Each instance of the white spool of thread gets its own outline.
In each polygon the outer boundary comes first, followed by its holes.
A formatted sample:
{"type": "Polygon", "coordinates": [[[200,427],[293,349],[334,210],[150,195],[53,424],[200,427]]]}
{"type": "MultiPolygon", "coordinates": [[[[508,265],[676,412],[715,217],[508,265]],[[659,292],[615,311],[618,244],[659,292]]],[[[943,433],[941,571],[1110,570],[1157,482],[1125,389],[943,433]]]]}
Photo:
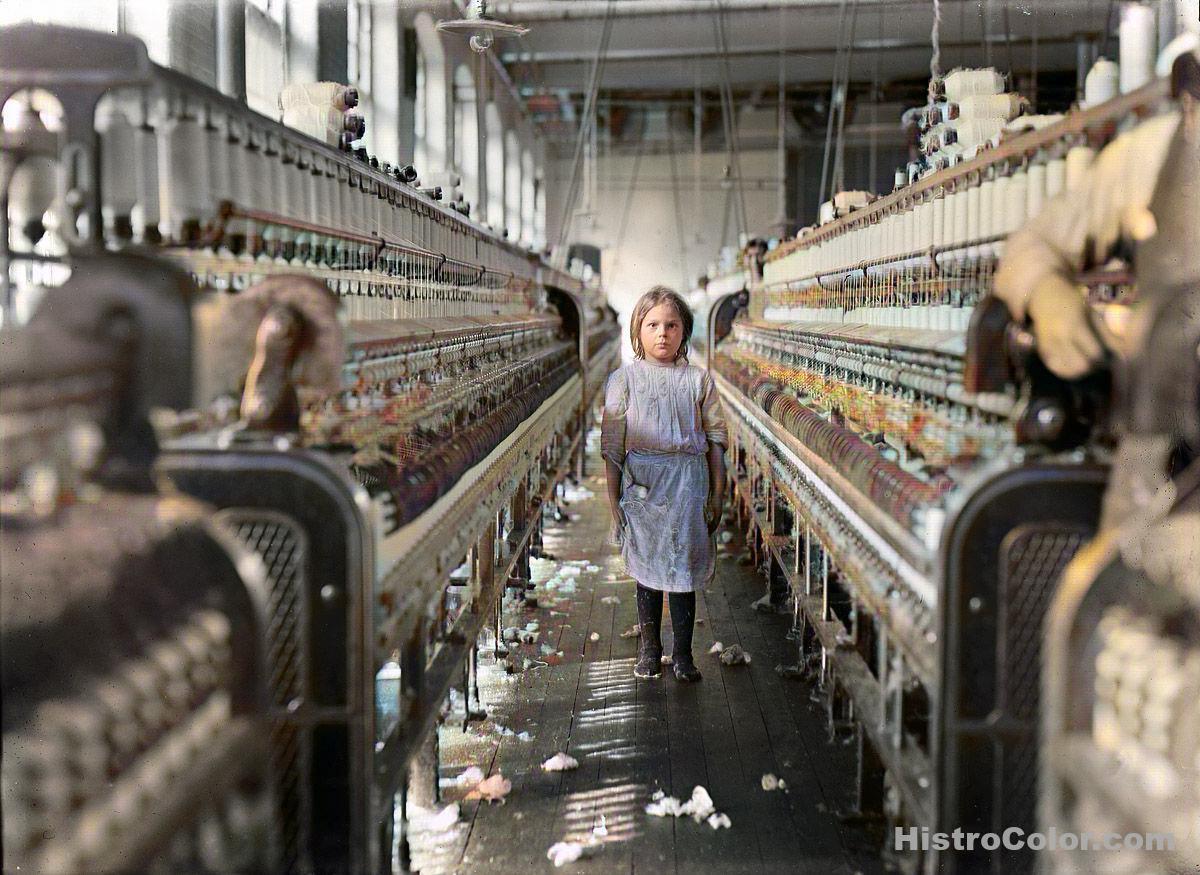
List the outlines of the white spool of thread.
{"type": "Polygon", "coordinates": [[[157,131],[147,123],[142,123],[135,132],[136,164],[136,202],[132,211],[135,242],[146,243],[157,231],[159,220],[158,159],[157,131]]]}
{"type": "MultiPolygon", "coordinates": [[[[993,200],[995,196],[995,180],[989,177],[979,186],[978,225],[978,238],[988,238],[995,235],[994,209],[993,200]]],[[[989,243],[981,246],[979,251],[981,255],[991,254],[994,250],[994,244],[989,243]]]]}
{"type": "Polygon", "coordinates": [[[925,251],[934,246],[934,202],[925,199],[917,206],[919,234],[917,244],[920,250],[925,251]]]}
{"type": "Polygon", "coordinates": [[[1120,58],[1119,83],[1122,95],[1135,90],[1152,81],[1157,51],[1157,22],[1154,8],[1139,2],[1128,2],[1122,5],[1119,30],[1120,58]]]}
{"type": "Polygon", "coordinates": [[[981,190],[979,185],[971,185],[966,192],[967,220],[966,240],[971,243],[966,253],[968,258],[978,257],[979,251],[977,241],[980,237],[981,215],[981,190]]]}
{"type": "Polygon", "coordinates": [[[170,243],[181,243],[185,224],[200,221],[208,204],[208,139],[202,124],[194,116],[178,115],[169,119],[161,126],[158,139],[159,155],[159,199],[160,207],[159,228],[164,240],[170,243]]]}
{"type": "Polygon", "coordinates": [[[1000,93],[1002,94],[972,95],[963,98],[958,104],[958,117],[950,122],[951,126],[958,128],[962,122],[969,120],[1000,117],[1005,121],[1011,120],[1021,111],[1022,99],[1017,93],[1000,93]]]}
{"type": "Polygon", "coordinates": [[[1066,156],[1065,183],[1067,190],[1075,190],[1082,185],[1087,171],[1095,157],[1095,150],[1085,145],[1077,145],[1069,149],[1066,156]]]}
{"type": "Polygon", "coordinates": [[[206,129],[208,141],[208,169],[210,198],[215,205],[224,200],[235,201],[234,192],[231,186],[231,167],[230,148],[224,119],[215,119],[206,129]]]}
{"type": "Polygon", "coordinates": [[[1000,94],[1003,90],[1003,76],[991,67],[982,69],[962,69],[953,71],[945,77],[944,86],[947,101],[960,104],[964,98],[975,95],[989,95],[1000,94]]]}
{"type": "MultiPolygon", "coordinates": [[[[1007,173],[1002,173],[994,179],[991,201],[991,215],[990,226],[992,235],[1007,235],[1009,228],[1007,222],[1007,215],[1010,179],[1007,173]]],[[[1002,244],[997,243],[994,247],[994,251],[998,254],[1002,248],[1002,244]]]]}
{"type": "Polygon", "coordinates": [[[1065,189],[1066,183],[1066,157],[1056,157],[1047,163],[1046,170],[1046,195],[1047,199],[1055,197],[1065,189]]]}
{"type": "Polygon", "coordinates": [[[1106,58],[1100,58],[1092,66],[1085,79],[1085,83],[1083,107],[1086,108],[1098,105],[1116,97],[1120,89],[1120,70],[1118,64],[1106,58]]]}
{"type": "Polygon", "coordinates": [[[129,173],[128,163],[131,157],[137,155],[137,144],[135,128],[121,106],[111,99],[102,103],[96,118],[101,140],[101,156],[102,160],[100,186],[102,198],[102,215],[105,234],[110,238],[118,236],[118,222],[131,221],[134,206],[137,200],[137,175],[129,173]]]}
{"type": "Polygon", "coordinates": [[[1027,217],[1032,218],[1040,212],[1046,198],[1047,169],[1045,163],[1034,163],[1028,167],[1028,185],[1027,196],[1028,200],[1027,217]]]}
{"type": "Polygon", "coordinates": [[[1022,167],[1016,171],[1009,179],[1007,206],[1005,220],[1005,233],[1009,235],[1024,225],[1026,219],[1028,207],[1028,172],[1022,167]]]}
{"type": "MultiPolygon", "coordinates": [[[[951,223],[951,246],[960,247],[968,240],[968,207],[966,190],[960,185],[951,195],[947,218],[951,223]]],[[[955,253],[956,259],[961,253],[955,253]]]]}
{"type": "Polygon", "coordinates": [[[941,192],[934,199],[931,204],[932,222],[932,245],[936,248],[940,248],[946,245],[945,220],[947,199],[945,193],[941,192]]]}

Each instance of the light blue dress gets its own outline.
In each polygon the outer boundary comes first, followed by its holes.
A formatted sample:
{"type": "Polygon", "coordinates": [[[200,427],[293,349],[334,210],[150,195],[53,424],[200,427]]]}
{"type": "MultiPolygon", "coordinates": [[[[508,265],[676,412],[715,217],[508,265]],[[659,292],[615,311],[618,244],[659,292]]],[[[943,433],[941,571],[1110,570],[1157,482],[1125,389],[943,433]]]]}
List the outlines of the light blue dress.
{"type": "Polygon", "coordinates": [[[728,445],[728,437],[716,388],[707,372],[682,360],[667,365],[648,360],[635,360],[614,371],[607,382],[601,436],[602,456],[622,468],[621,507],[627,522],[623,530],[615,533],[628,574],[645,587],[666,592],[693,592],[705,586],[715,572],[715,545],[703,517],[709,490],[707,452],[710,444],[728,445]]]}

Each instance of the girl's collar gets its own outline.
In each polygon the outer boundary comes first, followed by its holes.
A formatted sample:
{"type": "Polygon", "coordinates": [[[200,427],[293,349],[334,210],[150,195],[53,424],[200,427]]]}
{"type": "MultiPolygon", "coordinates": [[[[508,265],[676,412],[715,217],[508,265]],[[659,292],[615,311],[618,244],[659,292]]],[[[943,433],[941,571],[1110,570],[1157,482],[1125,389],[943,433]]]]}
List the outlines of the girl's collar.
{"type": "Polygon", "coordinates": [[[675,368],[683,366],[687,364],[687,358],[682,356],[670,363],[662,363],[648,357],[639,359],[635,359],[635,361],[643,363],[650,367],[663,368],[675,368]]]}

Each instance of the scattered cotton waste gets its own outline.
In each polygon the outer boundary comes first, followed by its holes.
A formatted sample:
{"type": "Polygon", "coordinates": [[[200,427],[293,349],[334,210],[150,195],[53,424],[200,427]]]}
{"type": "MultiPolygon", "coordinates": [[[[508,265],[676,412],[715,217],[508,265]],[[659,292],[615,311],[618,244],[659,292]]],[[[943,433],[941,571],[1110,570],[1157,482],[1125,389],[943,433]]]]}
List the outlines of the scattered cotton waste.
{"type": "Polygon", "coordinates": [[[696,626],[703,626],[707,624],[704,618],[698,618],[694,621],[696,626]]]}
{"type": "Polygon", "coordinates": [[[526,632],[536,632],[539,628],[539,624],[536,622],[530,622],[526,624],[525,629],[526,632]]]}
{"type": "Polygon", "coordinates": [[[729,544],[733,539],[733,533],[727,530],[721,532],[719,536],[719,540],[721,544],[729,544]]]}
{"type": "Polygon", "coordinates": [[[515,627],[506,627],[502,633],[502,637],[505,642],[512,643],[517,642],[520,630],[515,627]]]}
{"type": "Polygon", "coordinates": [[[541,644],[540,650],[543,655],[549,655],[555,652],[555,648],[548,644],[541,644]]]}
{"type": "Polygon", "coordinates": [[[657,801],[663,799],[665,796],[665,792],[661,790],[657,790],[652,796],[652,801],[657,801]]]}
{"type": "Polygon", "coordinates": [[[602,838],[608,836],[608,831],[606,823],[606,819],[604,814],[600,814],[600,820],[598,824],[594,826],[592,832],[595,837],[602,838]]]}
{"type": "Polygon", "coordinates": [[[730,666],[740,664],[751,664],[751,655],[746,653],[740,645],[735,644],[726,648],[721,652],[720,661],[725,665],[730,666]]]}
{"type": "Polygon", "coordinates": [[[523,644],[531,644],[536,643],[540,633],[536,631],[531,631],[523,630],[518,633],[517,640],[523,644]]]}
{"type": "Polygon", "coordinates": [[[673,665],[673,656],[665,654],[660,657],[660,663],[663,665],[673,665]]]}
{"type": "Polygon", "coordinates": [[[559,752],[542,763],[542,770],[551,772],[572,770],[578,768],[579,764],[578,760],[564,752],[559,752]]]}
{"type": "Polygon", "coordinates": [[[527,731],[521,731],[516,734],[517,739],[523,742],[529,742],[532,738],[531,734],[527,731]]]}
{"type": "Polygon", "coordinates": [[[503,777],[502,773],[498,772],[478,783],[465,797],[470,800],[477,799],[489,801],[502,801],[511,792],[512,786],[511,781],[503,777]]]}
{"type": "Polygon", "coordinates": [[[722,828],[731,828],[731,819],[725,813],[715,813],[708,817],[706,821],[711,828],[715,830],[722,828]]]}
{"type": "Polygon", "coordinates": [[[601,597],[600,601],[605,604],[614,605],[620,604],[620,597],[613,595],[601,597]]]}
{"type": "Polygon", "coordinates": [[[703,786],[697,785],[693,790],[691,798],[680,807],[680,814],[691,816],[697,823],[715,813],[715,806],[708,792],[703,786]]]}
{"type": "Polygon", "coordinates": [[[762,789],[765,791],[786,790],[786,784],[784,780],[779,778],[770,772],[762,776],[761,781],[762,789]]]}
{"type": "Polygon", "coordinates": [[[556,868],[579,860],[584,854],[585,846],[576,842],[558,842],[551,846],[547,853],[547,858],[553,862],[556,868]]]}
{"type": "Polygon", "coordinates": [[[644,807],[647,814],[660,817],[672,816],[676,817],[680,816],[680,803],[678,799],[674,797],[663,797],[655,800],[644,807]]]}
{"type": "Polygon", "coordinates": [[[484,774],[480,767],[476,766],[470,766],[454,779],[456,784],[463,787],[470,787],[479,784],[484,778],[484,774]]]}
{"type": "Polygon", "coordinates": [[[576,592],[577,587],[574,581],[565,581],[558,587],[558,591],[563,594],[571,594],[576,592]]]}
{"type": "Polygon", "coordinates": [[[652,802],[644,807],[647,814],[661,817],[672,816],[676,817],[689,816],[698,823],[715,814],[715,806],[708,792],[703,786],[697,785],[693,790],[691,797],[687,802],[681,803],[676,797],[663,795],[661,791],[656,792],[652,797],[652,802]]]}
{"type": "Polygon", "coordinates": [[[580,485],[575,487],[566,487],[563,494],[566,501],[571,502],[585,500],[594,497],[595,493],[585,486],[580,485]]]}
{"type": "Polygon", "coordinates": [[[625,639],[629,639],[638,637],[640,633],[639,625],[635,625],[620,633],[620,638],[625,639]]]}
{"type": "Polygon", "coordinates": [[[563,577],[578,577],[582,572],[581,568],[573,566],[567,566],[560,569],[558,573],[563,577]]]}
{"type": "Polygon", "coordinates": [[[724,645],[720,641],[716,641],[710,648],[709,653],[712,654],[721,654],[724,649],[724,645]]]}
{"type": "Polygon", "coordinates": [[[454,803],[436,812],[419,810],[410,815],[413,825],[422,831],[439,832],[444,832],[458,822],[460,817],[460,807],[458,803],[454,803]]]}
{"type": "Polygon", "coordinates": [[[600,567],[593,564],[588,564],[590,565],[585,566],[585,571],[589,573],[595,573],[601,571],[600,567]]]}
{"type": "Polygon", "coordinates": [[[589,636],[589,641],[596,642],[600,640],[600,636],[598,632],[592,632],[589,636]]]}

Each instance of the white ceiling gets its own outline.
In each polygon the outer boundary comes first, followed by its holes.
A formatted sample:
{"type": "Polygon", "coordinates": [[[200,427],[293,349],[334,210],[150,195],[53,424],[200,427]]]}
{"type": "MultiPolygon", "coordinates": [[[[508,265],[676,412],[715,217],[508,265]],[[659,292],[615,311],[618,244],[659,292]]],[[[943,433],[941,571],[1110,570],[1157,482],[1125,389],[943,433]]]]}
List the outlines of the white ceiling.
{"type": "MultiPolygon", "coordinates": [[[[781,0],[781,5],[750,0],[730,0],[724,15],[729,83],[736,88],[775,87],[781,73],[789,85],[830,83],[839,45],[853,43],[852,81],[917,79],[928,76],[933,0],[781,0]]],[[[1110,3],[1105,0],[942,0],[942,67],[991,62],[1002,69],[1032,70],[1074,70],[1076,63],[1076,36],[1103,34],[1110,3]]],[[[712,0],[611,0],[614,11],[608,55],[603,72],[602,91],[632,93],[716,88],[726,72],[721,60],[712,0]]],[[[603,30],[605,0],[503,0],[491,4],[488,14],[531,27],[527,37],[498,44],[502,58],[519,87],[583,93],[603,30]]]]}

